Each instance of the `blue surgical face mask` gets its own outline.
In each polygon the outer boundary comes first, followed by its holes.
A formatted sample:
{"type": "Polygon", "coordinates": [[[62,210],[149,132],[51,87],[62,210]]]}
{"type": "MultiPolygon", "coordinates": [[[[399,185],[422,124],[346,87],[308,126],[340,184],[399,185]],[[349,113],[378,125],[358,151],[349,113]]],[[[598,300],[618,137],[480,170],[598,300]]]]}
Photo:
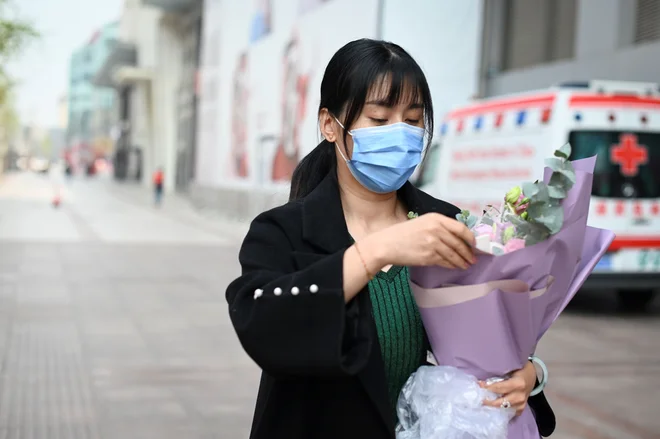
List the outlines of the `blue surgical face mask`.
{"type": "MultiPolygon", "coordinates": [[[[394,124],[356,129],[348,132],[353,138],[353,150],[352,157],[349,161],[337,145],[338,151],[347,164],[348,168],[357,181],[372,192],[379,193],[389,193],[400,189],[410,177],[421,160],[424,142],[425,129],[401,122],[394,124]]],[[[337,120],[340,126],[345,127],[337,120]]]]}

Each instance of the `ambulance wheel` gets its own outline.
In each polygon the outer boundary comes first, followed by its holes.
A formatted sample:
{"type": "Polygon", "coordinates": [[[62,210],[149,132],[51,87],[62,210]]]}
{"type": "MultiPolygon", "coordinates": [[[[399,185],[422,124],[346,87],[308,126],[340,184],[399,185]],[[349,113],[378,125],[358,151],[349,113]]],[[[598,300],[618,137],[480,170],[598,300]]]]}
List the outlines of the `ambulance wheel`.
{"type": "Polygon", "coordinates": [[[620,290],[617,292],[618,296],[618,303],[621,310],[627,312],[642,312],[647,310],[654,297],[654,290],[620,290]]]}

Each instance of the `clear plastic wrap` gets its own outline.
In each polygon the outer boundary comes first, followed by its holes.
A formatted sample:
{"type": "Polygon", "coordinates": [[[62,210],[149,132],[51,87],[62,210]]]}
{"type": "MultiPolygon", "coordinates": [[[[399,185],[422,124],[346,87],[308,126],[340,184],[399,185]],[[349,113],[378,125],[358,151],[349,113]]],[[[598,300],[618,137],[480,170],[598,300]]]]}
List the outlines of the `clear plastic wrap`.
{"type": "Polygon", "coordinates": [[[484,406],[482,401],[497,399],[497,395],[480,387],[476,378],[454,367],[448,366],[422,366],[408,379],[401,392],[397,405],[397,413],[399,421],[396,432],[396,439],[507,439],[509,422],[516,415],[514,410],[484,406]]]}

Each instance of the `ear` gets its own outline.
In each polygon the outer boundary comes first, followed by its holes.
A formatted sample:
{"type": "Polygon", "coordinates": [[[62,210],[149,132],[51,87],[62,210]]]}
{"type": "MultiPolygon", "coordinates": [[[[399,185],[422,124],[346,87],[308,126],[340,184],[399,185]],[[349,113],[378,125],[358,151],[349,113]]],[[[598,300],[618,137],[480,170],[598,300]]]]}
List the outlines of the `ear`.
{"type": "Polygon", "coordinates": [[[333,117],[330,113],[327,108],[322,108],[319,113],[319,125],[321,132],[323,136],[328,142],[332,143],[336,142],[337,138],[337,129],[338,125],[333,117]]]}

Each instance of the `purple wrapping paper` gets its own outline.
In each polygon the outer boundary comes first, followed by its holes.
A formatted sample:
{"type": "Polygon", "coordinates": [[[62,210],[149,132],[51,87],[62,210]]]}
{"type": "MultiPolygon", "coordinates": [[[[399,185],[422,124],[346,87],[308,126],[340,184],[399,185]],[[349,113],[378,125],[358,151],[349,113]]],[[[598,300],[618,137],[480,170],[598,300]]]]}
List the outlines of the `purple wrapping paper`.
{"type": "MultiPolygon", "coordinates": [[[[586,226],[596,157],[572,162],[576,172],[576,183],[562,204],[565,220],[561,231],[544,242],[507,254],[496,256],[484,254],[478,256],[478,262],[467,270],[451,270],[440,267],[414,267],[410,268],[411,284],[434,355],[440,365],[455,366],[481,379],[504,375],[523,366],[529,355],[534,353],[537,342],[557,318],[579,289],[614,239],[612,232],[586,226]],[[494,286],[491,281],[505,281],[494,286]]],[[[510,423],[509,439],[539,438],[534,419],[528,408],[525,413],[510,423]]],[[[552,172],[546,169],[545,180],[552,172]]]]}

